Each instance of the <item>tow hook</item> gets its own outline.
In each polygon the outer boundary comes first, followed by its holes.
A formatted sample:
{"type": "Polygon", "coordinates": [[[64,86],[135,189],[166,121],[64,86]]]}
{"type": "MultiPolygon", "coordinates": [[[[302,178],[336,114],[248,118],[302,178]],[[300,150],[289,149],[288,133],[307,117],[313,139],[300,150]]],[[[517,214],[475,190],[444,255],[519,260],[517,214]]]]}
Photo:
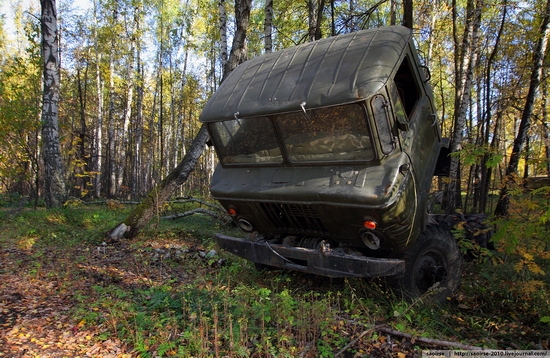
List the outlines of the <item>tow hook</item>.
{"type": "Polygon", "coordinates": [[[320,243],[319,248],[320,246],[320,250],[323,255],[327,255],[330,251],[330,244],[324,240],[323,239],[320,243]]]}

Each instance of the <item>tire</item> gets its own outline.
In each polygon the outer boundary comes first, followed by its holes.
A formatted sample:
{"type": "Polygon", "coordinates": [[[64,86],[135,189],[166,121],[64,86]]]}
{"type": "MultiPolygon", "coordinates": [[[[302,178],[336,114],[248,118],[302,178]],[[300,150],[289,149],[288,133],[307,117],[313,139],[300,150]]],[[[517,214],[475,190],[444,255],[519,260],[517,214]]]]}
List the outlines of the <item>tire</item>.
{"type": "Polygon", "coordinates": [[[442,303],[446,302],[459,287],[462,273],[462,262],[460,250],[450,231],[435,225],[428,225],[413,244],[405,250],[393,253],[392,257],[405,260],[405,272],[401,275],[390,278],[390,284],[408,298],[412,300],[423,297],[442,303]]]}
{"type": "Polygon", "coordinates": [[[471,240],[473,239],[481,248],[486,248],[490,250],[494,250],[494,243],[490,241],[493,234],[492,230],[483,221],[486,216],[472,215],[466,218],[466,237],[471,240]]]}

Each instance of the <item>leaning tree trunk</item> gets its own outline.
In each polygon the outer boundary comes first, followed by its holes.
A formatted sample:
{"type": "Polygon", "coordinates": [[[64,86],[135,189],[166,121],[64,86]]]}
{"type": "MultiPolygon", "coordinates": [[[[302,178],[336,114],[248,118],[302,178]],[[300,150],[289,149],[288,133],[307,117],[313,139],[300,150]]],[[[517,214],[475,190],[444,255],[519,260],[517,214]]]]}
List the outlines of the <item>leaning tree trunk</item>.
{"type": "Polygon", "coordinates": [[[200,130],[183,159],[176,168],[172,170],[168,176],[162,180],[128,216],[124,221],[111,231],[108,235],[111,239],[119,239],[124,236],[131,237],[135,236],[158,212],[159,208],[172,196],[174,192],[181,184],[185,182],[194,168],[204,149],[205,144],[208,138],[208,133],[204,124],[200,130]]]}
{"type": "Polygon", "coordinates": [[[60,147],[58,125],[58,107],[60,87],[59,62],[58,51],[58,38],[56,4],[56,0],[41,0],[41,29],[42,33],[43,69],[44,82],[43,87],[42,120],[43,157],[44,161],[45,177],[44,190],[45,188],[45,201],[48,208],[58,207],[62,205],[65,197],[65,185],[63,175],[63,170],[60,147]]]}
{"type": "MultiPolygon", "coordinates": [[[[208,136],[206,125],[202,125],[200,130],[192,142],[191,147],[177,167],[173,169],[167,177],[161,181],[133,211],[128,216],[125,220],[107,234],[109,239],[117,240],[123,237],[133,237],[157,214],[159,209],[173,194],[178,187],[185,182],[197,163],[204,149],[208,136]]],[[[229,58],[225,67],[222,82],[233,69],[246,60],[246,36],[248,28],[251,5],[252,0],[235,0],[236,26],[232,47],[229,58]]]]}
{"type": "Polygon", "coordinates": [[[527,136],[531,123],[531,118],[537,93],[541,79],[541,74],[550,35],[550,0],[548,0],[540,29],[540,36],[533,57],[533,64],[529,88],[524,109],[523,110],[518,132],[514,142],[512,151],[503,184],[500,191],[499,201],[495,210],[495,215],[502,217],[507,216],[510,202],[509,189],[513,186],[515,177],[517,176],[517,172],[520,156],[525,145],[527,136]]]}

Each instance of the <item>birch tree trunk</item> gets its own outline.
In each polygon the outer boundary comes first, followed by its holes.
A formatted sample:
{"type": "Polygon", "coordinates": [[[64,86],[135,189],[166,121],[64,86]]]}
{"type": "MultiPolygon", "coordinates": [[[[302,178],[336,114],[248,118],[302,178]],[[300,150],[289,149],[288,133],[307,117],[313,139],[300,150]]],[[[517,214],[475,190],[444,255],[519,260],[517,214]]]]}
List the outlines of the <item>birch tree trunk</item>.
{"type": "MultiPolygon", "coordinates": [[[[128,216],[125,220],[110,231],[107,235],[109,239],[115,240],[125,237],[134,237],[153,218],[158,214],[158,210],[173,194],[178,187],[185,182],[194,168],[204,150],[205,144],[209,137],[206,125],[202,125],[198,133],[194,139],[189,149],[182,160],[147,196],[128,216]]],[[[241,63],[245,61],[247,56],[246,45],[246,39],[249,23],[252,0],[235,0],[235,12],[236,28],[233,41],[233,44],[223,75],[224,80],[229,73],[241,63]]]]}
{"type": "MultiPolygon", "coordinates": [[[[492,97],[492,66],[498,51],[507,15],[507,9],[508,7],[507,0],[504,0],[502,18],[492,51],[487,62],[486,79],[486,101],[484,130],[484,142],[488,144],[490,135],[490,127],[492,116],[492,110],[493,104],[491,99],[492,97]]],[[[492,169],[487,166],[489,158],[489,153],[485,153],[481,162],[481,177],[479,201],[479,213],[485,213],[487,205],[487,201],[489,190],[489,184],[491,177],[492,169]]],[[[495,132],[489,148],[493,150],[493,146],[496,142],[497,130],[498,126],[495,122],[495,132]]]]}
{"type": "Polygon", "coordinates": [[[111,43],[111,47],[109,59],[109,70],[110,74],[109,91],[109,107],[108,118],[109,122],[108,133],[108,157],[107,155],[108,163],[108,180],[109,196],[113,198],[116,194],[116,147],[115,124],[114,112],[115,110],[115,102],[114,70],[114,62],[115,42],[113,38],[111,43]]]}
{"type": "Polygon", "coordinates": [[[396,0],[390,0],[390,25],[396,25],[396,9],[397,7],[396,0]]]}
{"type": "Polygon", "coordinates": [[[265,53],[271,53],[273,49],[272,35],[273,15],[273,0],[265,0],[265,10],[264,33],[264,49],[265,53]]]}
{"type": "Polygon", "coordinates": [[[496,216],[504,217],[508,215],[509,205],[510,205],[509,190],[513,184],[516,176],[519,163],[520,155],[523,151],[526,141],[527,135],[531,125],[531,118],[534,107],[537,94],[541,79],[542,70],[547,49],[550,32],[550,0],[548,0],[546,6],[545,11],[540,28],[540,37],[537,43],[535,51],[533,55],[533,65],[530,80],[529,88],[517,135],[514,142],[512,151],[501,190],[499,198],[495,211],[496,216]]]}
{"type": "Polygon", "coordinates": [[[325,0],[308,0],[308,16],[309,20],[308,35],[308,41],[314,41],[322,38],[321,25],[325,4],[325,0]]]}
{"type": "Polygon", "coordinates": [[[100,71],[101,55],[101,51],[99,51],[97,30],[98,26],[97,21],[97,1],[94,1],[94,25],[93,29],[94,35],[94,42],[96,66],[96,80],[97,102],[97,119],[94,134],[94,146],[93,162],[92,166],[95,177],[94,178],[94,184],[95,196],[99,198],[101,195],[101,182],[102,160],[102,137],[103,115],[103,102],[102,81],[100,71]]]}
{"type": "MultiPolygon", "coordinates": [[[[120,144],[119,162],[117,180],[117,187],[120,192],[123,183],[125,168],[127,168],[126,161],[126,154],[129,149],[128,146],[128,131],[132,113],[133,94],[135,83],[134,84],[135,75],[134,56],[136,45],[136,20],[133,23],[132,33],[128,34],[131,41],[130,52],[128,60],[128,65],[129,67],[128,72],[127,97],[123,121],[120,144]]],[[[135,19],[140,8],[136,6],[135,10],[134,19],[135,19]]]]}
{"type": "MultiPolygon", "coordinates": [[[[133,152],[134,150],[132,177],[131,186],[132,198],[138,198],[143,191],[143,187],[146,181],[144,172],[141,167],[142,159],[143,124],[143,98],[144,100],[143,77],[141,59],[141,47],[139,39],[136,43],[136,64],[137,68],[136,89],[136,117],[134,129],[135,131],[133,152]]],[[[139,9],[136,9],[134,20],[135,24],[136,32],[140,32],[140,18],[139,9]]]]}
{"type": "MultiPolygon", "coordinates": [[[[81,77],[81,69],[77,67],[77,88],[79,107],[80,128],[78,132],[78,149],[75,155],[77,159],[83,162],[86,166],[91,168],[91,163],[86,159],[87,137],[87,126],[86,122],[87,104],[86,97],[88,78],[88,63],[84,70],[83,80],[81,77]]],[[[80,188],[80,194],[81,196],[86,193],[86,179],[78,174],[84,174],[85,168],[83,167],[75,168],[76,182],[80,188]]]]}
{"type": "Polygon", "coordinates": [[[310,42],[315,40],[315,36],[317,24],[317,0],[308,0],[307,5],[308,3],[308,19],[309,23],[308,30],[308,41],[311,41],[310,42]]]}
{"type": "MultiPolygon", "coordinates": [[[[473,64],[475,61],[478,32],[481,21],[481,0],[468,0],[467,4],[466,17],[463,37],[460,48],[455,50],[456,55],[455,62],[455,76],[456,80],[455,99],[455,107],[454,124],[450,148],[451,153],[458,153],[462,148],[464,133],[465,129],[472,84],[473,70],[473,64]]],[[[453,213],[457,208],[462,207],[460,175],[460,158],[457,156],[452,156],[450,166],[450,181],[445,194],[445,210],[449,213],[453,213]]],[[[453,10],[453,16],[455,43],[459,43],[456,34],[456,14],[453,10]]],[[[453,0],[453,9],[456,8],[456,2],[453,0]]]]}
{"type": "Polygon", "coordinates": [[[247,60],[247,45],[246,38],[249,25],[250,16],[252,4],[252,0],[235,0],[235,14],[236,30],[233,39],[231,51],[227,62],[224,68],[222,79],[222,82],[229,73],[241,63],[247,60]]]}
{"type": "Polygon", "coordinates": [[[108,130],[107,134],[108,138],[107,157],[107,170],[106,177],[109,197],[114,197],[116,194],[116,157],[117,145],[115,117],[115,84],[114,79],[116,47],[115,28],[118,18],[118,9],[116,3],[112,11],[112,17],[110,22],[113,32],[111,35],[111,40],[109,54],[109,97],[108,120],[108,130]]]}
{"type": "MultiPolygon", "coordinates": [[[[347,27],[347,31],[348,33],[353,32],[358,30],[356,26],[356,22],[355,17],[352,15],[349,17],[349,21],[346,27],[347,27]]],[[[354,0],[349,0],[348,4],[349,8],[349,14],[354,14],[356,10],[356,1],[354,0]]]]}
{"type": "Polygon", "coordinates": [[[51,208],[62,206],[66,194],[63,169],[60,148],[58,125],[58,110],[60,86],[58,46],[57,13],[55,0],[41,0],[41,26],[42,36],[43,70],[43,92],[42,115],[42,134],[44,167],[45,171],[44,186],[46,207],[51,208]]]}
{"type": "Polygon", "coordinates": [[[228,58],[227,35],[227,17],[225,9],[225,0],[219,0],[218,4],[219,14],[219,19],[220,41],[221,51],[220,56],[221,58],[222,68],[225,68],[228,58]]]}

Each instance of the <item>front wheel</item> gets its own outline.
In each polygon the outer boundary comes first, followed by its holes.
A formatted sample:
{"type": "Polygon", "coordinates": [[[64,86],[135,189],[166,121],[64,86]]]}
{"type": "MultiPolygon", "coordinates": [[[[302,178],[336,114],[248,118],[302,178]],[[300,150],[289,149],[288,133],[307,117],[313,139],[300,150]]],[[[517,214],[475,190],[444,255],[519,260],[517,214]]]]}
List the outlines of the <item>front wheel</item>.
{"type": "Polygon", "coordinates": [[[393,253],[392,257],[405,260],[405,272],[401,275],[390,278],[390,283],[409,298],[414,299],[424,296],[442,303],[446,301],[460,285],[462,263],[460,250],[450,231],[438,226],[428,225],[425,231],[421,233],[415,242],[405,250],[393,253]]]}

